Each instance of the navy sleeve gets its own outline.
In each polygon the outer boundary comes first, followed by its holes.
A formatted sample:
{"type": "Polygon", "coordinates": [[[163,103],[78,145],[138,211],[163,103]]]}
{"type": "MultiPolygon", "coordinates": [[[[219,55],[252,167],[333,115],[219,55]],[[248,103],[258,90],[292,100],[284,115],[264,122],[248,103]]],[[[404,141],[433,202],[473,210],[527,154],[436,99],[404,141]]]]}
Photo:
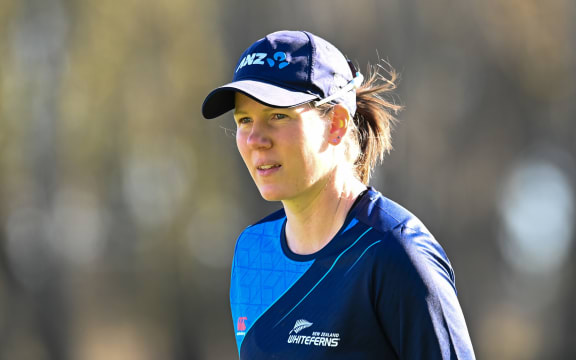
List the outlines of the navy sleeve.
{"type": "Polygon", "coordinates": [[[453,271],[444,251],[432,236],[427,232],[400,226],[386,234],[386,238],[374,253],[377,257],[372,277],[374,305],[384,332],[395,350],[399,359],[407,360],[418,359],[475,359],[464,318],[457,298],[453,271]]]}

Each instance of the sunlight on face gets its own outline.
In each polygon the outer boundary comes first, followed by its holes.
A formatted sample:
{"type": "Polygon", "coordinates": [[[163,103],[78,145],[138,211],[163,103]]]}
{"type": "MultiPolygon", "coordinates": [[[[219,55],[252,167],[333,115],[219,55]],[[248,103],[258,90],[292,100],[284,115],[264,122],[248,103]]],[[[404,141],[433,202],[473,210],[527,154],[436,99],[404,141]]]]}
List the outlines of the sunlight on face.
{"type": "Polygon", "coordinates": [[[271,201],[304,199],[325,185],[330,173],[334,168],[336,160],[333,151],[333,147],[328,144],[329,124],[317,111],[307,104],[291,108],[274,108],[266,106],[242,94],[237,93],[234,116],[237,127],[236,138],[238,149],[250,173],[262,196],[267,200],[271,201]]]}

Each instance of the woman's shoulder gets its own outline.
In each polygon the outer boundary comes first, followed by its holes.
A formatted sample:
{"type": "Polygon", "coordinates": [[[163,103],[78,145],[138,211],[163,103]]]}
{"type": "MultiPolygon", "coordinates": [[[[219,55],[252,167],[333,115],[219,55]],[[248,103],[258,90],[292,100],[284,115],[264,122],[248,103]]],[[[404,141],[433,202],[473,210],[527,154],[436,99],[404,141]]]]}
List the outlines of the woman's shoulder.
{"type": "Polygon", "coordinates": [[[265,217],[253,224],[246,227],[241,233],[239,238],[247,236],[256,235],[260,236],[269,234],[277,236],[281,231],[286,218],[286,216],[283,208],[276,211],[265,217]]]}
{"type": "Polygon", "coordinates": [[[453,271],[447,256],[441,245],[421,221],[407,209],[376,191],[372,191],[368,194],[370,198],[357,215],[358,220],[371,228],[371,239],[380,240],[374,247],[375,260],[393,267],[399,266],[408,270],[416,268],[428,267],[432,265],[436,268],[441,268],[443,272],[447,273],[449,278],[453,279],[453,271]]]}
{"type": "Polygon", "coordinates": [[[371,187],[361,203],[355,217],[360,221],[371,227],[378,232],[387,233],[405,229],[409,229],[415,232],[430,233],[426,226],[422,223],[418,217],[401,205],[394,201],[386,197],[371,187]]]}

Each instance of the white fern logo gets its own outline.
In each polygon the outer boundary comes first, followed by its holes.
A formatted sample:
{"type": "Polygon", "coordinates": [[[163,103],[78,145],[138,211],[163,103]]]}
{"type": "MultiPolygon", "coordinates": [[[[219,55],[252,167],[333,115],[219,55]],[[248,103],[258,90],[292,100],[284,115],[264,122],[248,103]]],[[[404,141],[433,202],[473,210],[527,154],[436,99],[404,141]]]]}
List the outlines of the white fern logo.
{"type": "Polygon", "coordinates": [[[301,319],[296,321],[294,327],[290,332],[289,334],[292,334],[293,332],[297,334],[302,330],[307,328],[313,325],[313,323],[306,321],[308,320],[301,319]]]}

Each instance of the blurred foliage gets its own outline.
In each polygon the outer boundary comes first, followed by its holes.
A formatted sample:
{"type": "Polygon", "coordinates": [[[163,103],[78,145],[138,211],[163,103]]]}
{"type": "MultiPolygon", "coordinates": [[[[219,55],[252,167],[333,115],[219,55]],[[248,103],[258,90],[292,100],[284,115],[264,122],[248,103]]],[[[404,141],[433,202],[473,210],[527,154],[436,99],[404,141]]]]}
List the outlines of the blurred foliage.
{"type": "Polygon", "coordinates": [[[553,165],[571,187],[565,193],[574,195],[576,88],[576,5],[570,0],[475,0],[466,2],[409,0],[314,0],[274,1],[124,0],[0,0],[0,358],[21,360],[109,359],[232,359],[236,353],[228,302],[229,267],[236,237],[242,228],[280,206],[262,202],[236,151],[230,117],[205,122],[199,109],[206,93],[229,80],[238,55],[256,39],[279,29],[307,29],[329,40],[362,67],[385,58],[403,74],[399,96],[407,107],[394,134],[395,151],[384,161],[371,185],[418,214],[441,242],[455,266],[459,295],[479,358],[520,359],[563,359],[575,356],[574,265],[574,223],[567,224],[570,253],[547,273],[521,273],[504,256],[508,240],[501,215],[500,198],[515,168],[533,158],[553,165]]]}

